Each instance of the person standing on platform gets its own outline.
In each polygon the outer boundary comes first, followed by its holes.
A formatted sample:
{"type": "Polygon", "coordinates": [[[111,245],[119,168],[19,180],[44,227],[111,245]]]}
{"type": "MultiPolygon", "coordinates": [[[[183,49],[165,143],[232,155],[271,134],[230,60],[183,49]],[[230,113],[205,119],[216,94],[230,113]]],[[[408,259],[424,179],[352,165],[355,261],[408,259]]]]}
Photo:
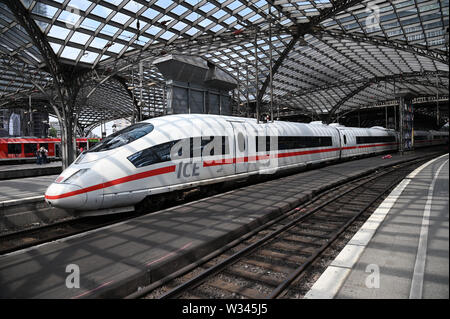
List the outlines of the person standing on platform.
{"type": "Polygon", "coordinates": [[[36,163],[39,165],[43,164],[42,163],[41,149],[39,149],[36,151],[36,155],[37,161],[36,163]]]}
{"type": "Polygon", "coordinates": [[[47,157],[48,151],[42,146],[40,149],[40,151],[42,159],[42,163],[45,164],[47,163],[47,157]]]}

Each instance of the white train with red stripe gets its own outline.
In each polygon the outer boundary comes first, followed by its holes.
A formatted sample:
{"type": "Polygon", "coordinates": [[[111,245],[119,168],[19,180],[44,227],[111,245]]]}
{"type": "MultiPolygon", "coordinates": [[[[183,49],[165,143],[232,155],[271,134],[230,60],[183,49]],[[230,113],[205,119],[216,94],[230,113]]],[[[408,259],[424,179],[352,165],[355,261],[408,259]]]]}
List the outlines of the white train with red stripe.
{"type": "Polygon", "coordinates": [[[84,152],[50,185],[45,194],[46,201],[53,206],[98,214],[126,210],[139,203],[152,204],[156,199],[167,198],[183,190],[247,178],[257,174],[274,174],[287,169],[296,168],[310,164],[396,150],[398,146],[398,137],[395,131],[378,127],[366,129],[362,128],[350,128],[337,125],[326,125],[315,122],[308,124],[277,121],[257,124],[255,119],[199,114],[188,114],[184,115],[169,115],[148,120],[135,124],[109,136],[89,150],[84,152]]]}
{"type": "Polygon", "coordinates": [[[437,131],[431,130],[433,131],[415,131],[414,134],[414,148],[431,146],[435,145],[448,144],[449,134],[448,132],[441,131],[437,131]]]}

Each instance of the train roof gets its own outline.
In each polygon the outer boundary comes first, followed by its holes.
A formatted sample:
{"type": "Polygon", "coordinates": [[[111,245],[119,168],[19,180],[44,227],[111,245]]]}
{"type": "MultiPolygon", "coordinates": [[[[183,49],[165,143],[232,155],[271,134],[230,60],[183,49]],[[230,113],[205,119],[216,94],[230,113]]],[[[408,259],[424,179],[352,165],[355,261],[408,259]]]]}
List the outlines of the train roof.
{"type": "MultiPolygon", "coordinates": [[[[210,118],[212,120],[220,120],[236,122],[249,123],[256,124],[256,118],[250,118],[230,116],[223,115],[205,114],[173,114],[150,119],[144,121],[147,122],[157,124],[158,121],[165,121],[169,119],[176,119],[183,118],[187,120],[202,118],[206,119],[210,118]]],[[[314,121],[309,123],[295,122],[283,121],[275,120],[274,123],[281,124],[285,123],[288,124],[296,124],[311,125],[327,127],[333,128],[352,129],[362,129],[357,127],[347,127],[338,123],[325,124],[321,121],[314,121]]],[[[383,128],[385,127],[375,126],[377,127],[365,128],[363,129],[377,129],[389,131],[393,131],[395,130],[383,128]]],[[[260,121],[261,125],[273,123],[271,121],[267,122],[260,121]]]]}

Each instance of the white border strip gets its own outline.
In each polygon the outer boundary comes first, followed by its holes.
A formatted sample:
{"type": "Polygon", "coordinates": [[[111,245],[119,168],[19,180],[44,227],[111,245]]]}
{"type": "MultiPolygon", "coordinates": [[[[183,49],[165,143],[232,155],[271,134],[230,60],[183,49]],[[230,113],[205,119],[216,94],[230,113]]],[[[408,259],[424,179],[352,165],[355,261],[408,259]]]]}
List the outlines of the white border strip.
{"type": "Polygon", "coordinates": [[[448,153],[427,162],[415,170],[404,179],[389,195],[380,205],[348,243],[341,252],[329,266],[304,297],[306,299],[333,299],[343,285],[347,277],[374,235],[377,230],[406,187],[414,177],[426,167],[441,158],[448,155],[448,153]]]}
{"type": "Polygon", "coordinates": [[[429,220],[431,212],[435,183],[443,166],[449,162],[448,158],[444,163],[441,164],[434,176],[431,184],[429,188],[427,197],[427,201],[425,205],[423,218],[421,227],[420,231],[420,235],[413,276],[411,285],[409,299],[422,299],[424,277],[425,273],[425,268],[427,252],[427,244],[429,224],[430,224],[429,220]]]}

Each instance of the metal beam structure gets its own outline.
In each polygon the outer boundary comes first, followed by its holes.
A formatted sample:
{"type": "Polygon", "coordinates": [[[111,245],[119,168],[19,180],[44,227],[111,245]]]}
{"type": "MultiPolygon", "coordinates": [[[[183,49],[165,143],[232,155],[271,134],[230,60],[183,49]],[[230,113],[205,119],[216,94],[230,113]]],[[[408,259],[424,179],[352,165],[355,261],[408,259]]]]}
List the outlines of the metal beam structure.
{"type": "MultiPolygon", "coordinates": [[[[312,17],[309,23],[305,24],[298,24],[294,29],[294,33],[292,38],[289,43],[285,48],[283,52],[275,62],[272,67],[272,76],[275,75],[282,64],[299,40],[303,37],[308,33],[309,33],[323,21],[327,19],[352,6],[361,2],[360,0],[338,0],[333,2],[331,7],[318,10],[320,15],[312,17]]],[[[270,77],[266,77],[257,97],[258,101],[262,101],[262,99],[266,92],[266,90],[269,85],[270,77]]]]}
{"type": "Polygon", "coordinates": [[[380,47],[385,47],[412,53],[416,55],[425,57],[445,64],[449,64],[449,56],[440,50],[431,49],[419,44],[410,44],[403,40],[390,40],[380,36],[369,36],[356,32],[350,33],[339,30],[327,30],[323,28],[316,28],[314,31],[314,35],[323,39],[325,38],[352,41],[356,43],[371,44],[380,47]]]}
{"type": "MultiPolygon", "coordinates": [[[[316,117],[330,116],[376,104],[382,105],[394,99],[395,90],[406,90],[418,97],[437,96],[448,96],[448,34],[449,6],[448,1],[431,0],[424,2],[406,0],[307,0],[300,2],[293,0],[248,1],[240,0],[197,0],[193,1],[173,0],[84,0],[80,1],[40,0],[0,0],[0,106],[9,106],[32,95],[47,95],[60,113],[72,113],[67,107],[63,112],[62,105],[71,106],[76,127],[88,128],[113,119],[130,116],[137,105],[136,96],[141,103],[140,112],[145,118],[164,114],[166,102],[163,77],[151,62],[165,53],[171,53],[200,56],[230,74],[240,83],[235,105],[259,104],[262,112],[268,112],[273,97],[272,109],[297,109],[303,114],[312,114],[316,117]],[[132,74],[129,70],[143,64],[143,71],[132,74]],[[131,84],[143,82],[141,87],[131,84]]],[[[247,114],[238,108],[237,114],[247,114]]]]}

